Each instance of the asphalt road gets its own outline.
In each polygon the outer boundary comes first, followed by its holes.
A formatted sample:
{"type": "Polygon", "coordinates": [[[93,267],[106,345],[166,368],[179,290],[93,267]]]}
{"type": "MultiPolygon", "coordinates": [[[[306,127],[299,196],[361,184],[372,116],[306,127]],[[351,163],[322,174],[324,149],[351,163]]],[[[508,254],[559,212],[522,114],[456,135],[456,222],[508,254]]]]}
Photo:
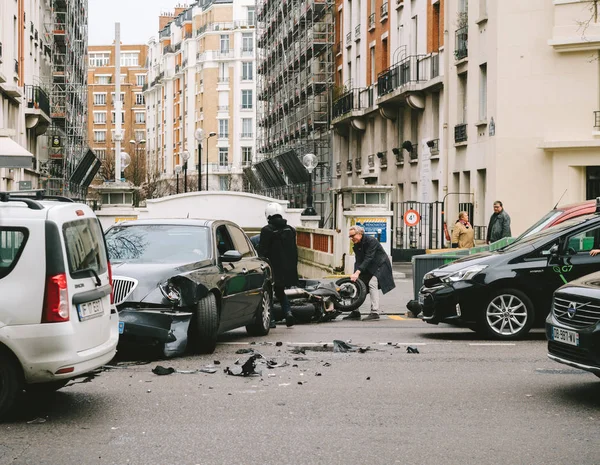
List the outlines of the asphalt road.
{"type": "MultiPolygon", "coordinates": [[[[600,378],[547,360],[543,332],[536,329],[527,340],[509,343],[479,340],[472,331],[432,325],[393,314],[376,322],[347,322],[340,320],[325,324],[275,328],[268,337],[255,339],[238,330],[223,336],[213,356],[189,356],[145,363],[131,353],[121,353],[119,363],[90,382],[70,385],[50,397],[22,396],[15,416],[0,426],[0,464],[392,464],[600,464],[600,378]],[[223,368],[239,369],[235,360],[246,361],[250,355],[234,353],[250,347],[286,366],[269,369],[258,363],[263,375],[245,378],[226,375],[223,368]],[[163,377],[151,372],[157,364],[183,371],[214,365],[217,373],[175,373],[163,377]],[[354,346],[371,348],[365,352],[334,353],[331,346],[334,339],[349,341],[354,346]],[[407,346],[417,347],[419,354],[407,354],[407,346]],[[295,348],[304,348],[305,354],[291,352],[295,348]]],[[[401,280],[395,298],[386,295],[388,308],[404,308],[407,280],[401,280]]]]}

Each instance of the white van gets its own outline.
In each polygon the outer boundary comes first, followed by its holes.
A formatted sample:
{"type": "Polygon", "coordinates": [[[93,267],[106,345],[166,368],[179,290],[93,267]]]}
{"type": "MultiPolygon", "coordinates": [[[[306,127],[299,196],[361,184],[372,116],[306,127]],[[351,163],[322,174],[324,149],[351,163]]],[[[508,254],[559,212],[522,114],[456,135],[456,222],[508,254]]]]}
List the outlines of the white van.
{"type": "Polygon", "coordinates": [[[0,193],[0,419],[9,410],[19,392],[23,390],[48,391],[62,388],[69,380],[94,370],[109,362],[115,356],[118,339],[118,315],[113,303],[111,267],[108,261],[103,232],[98,219],[88,206],[58,197],[49,200],[40,194],[30,197],[14,193],[0,193]]]}

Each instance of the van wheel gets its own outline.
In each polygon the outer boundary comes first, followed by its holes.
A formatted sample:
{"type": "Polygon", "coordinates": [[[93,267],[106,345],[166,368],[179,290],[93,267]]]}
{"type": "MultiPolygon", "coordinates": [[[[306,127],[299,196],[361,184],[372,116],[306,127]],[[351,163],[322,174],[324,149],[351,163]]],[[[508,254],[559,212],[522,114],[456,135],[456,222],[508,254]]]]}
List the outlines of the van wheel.
{"type": "Polygon", "coordinates": [[[213,353],[216,347],[217,338],[219,325],[218,308],[215,295],[210,292],[207,296],[199,301],[190,326],[189,342],[192,349],[195,353],[213,353]]]}
{"type": "Polygon", "coordinates": [[[5,353],[0,353],[0,419],[4,418],[5,414],[11,409],[15,401],[16,397],[22,388],[21,379],[19,373],[19,368],[16,361],[12,357],[5,353]]]}
{"type": "Polygon", "coordinates": [[[246,326],[247,333],[251,336],[267,336],[270,330],[270,326],[272,307],[272,301],[270,288],[268,286],[263,290],[261,299],[252,324],[246,326]]]}
{"type": "Polygon", "coordinates": [[[25,386],[25,390],[29,393],[36,394],[43,394],[55,392],[65,386],[70,380],[61,380],[57,381],[49,382],[45,383],[29,384],[25,386]]]}
{"type": "Polygon", "coordinates": [[[516,289],[502,289],[492,294],[485,305],[478,324],[478,332],[493,338],[510,340],[524,337],[529,331],[533,324],[535,314],[533,304],[526,294],[516,289]]]}

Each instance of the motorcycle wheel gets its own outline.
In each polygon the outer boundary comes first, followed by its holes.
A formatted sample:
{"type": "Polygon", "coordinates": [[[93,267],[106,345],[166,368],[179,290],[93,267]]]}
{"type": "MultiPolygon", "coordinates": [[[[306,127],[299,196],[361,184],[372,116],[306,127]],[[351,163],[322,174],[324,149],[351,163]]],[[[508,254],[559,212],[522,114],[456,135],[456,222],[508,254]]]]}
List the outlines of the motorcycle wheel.
{"type": "Polygon", "coordinates": [[[353,282],[349,277],[343,278],[336,281],[336,286],[340,288],[339,292],[343,299],[334,304],[335,308],[340,311],[351,311],[360,307],[364,302],[368,292],[367,287],[363,281],[359,279],[353,282]]]}

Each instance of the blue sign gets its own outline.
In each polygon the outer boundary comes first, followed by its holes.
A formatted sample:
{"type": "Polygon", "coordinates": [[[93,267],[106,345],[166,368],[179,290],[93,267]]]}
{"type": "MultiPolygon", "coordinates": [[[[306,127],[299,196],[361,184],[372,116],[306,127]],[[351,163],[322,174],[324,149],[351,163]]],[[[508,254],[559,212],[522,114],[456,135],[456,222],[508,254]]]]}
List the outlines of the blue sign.
{"type": "Polygon", "coordinates": [[[356,224],[363,227],[366,235],[372,236],[378,239],[379,242],[383,243],[387,242],[387,220],[384,218],[357,218],[356,224]]]}

